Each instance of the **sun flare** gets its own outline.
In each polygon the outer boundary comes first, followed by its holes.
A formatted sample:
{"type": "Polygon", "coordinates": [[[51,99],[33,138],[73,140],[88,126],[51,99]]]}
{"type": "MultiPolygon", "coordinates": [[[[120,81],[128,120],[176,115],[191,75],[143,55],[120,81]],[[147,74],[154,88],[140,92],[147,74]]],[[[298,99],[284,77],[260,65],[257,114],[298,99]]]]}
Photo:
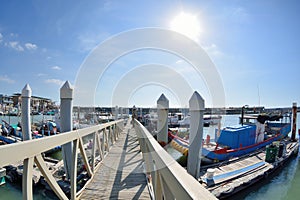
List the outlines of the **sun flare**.
{"type": "Polygon", "coordinates": [[[182,12],[174,18],[171,22],[170,26],[171,30],[178,32],[196,41],[198,41],[198,38],[201,30],[200,29],[200,25],[198,20],[197,15],[193,15],[188,13],[182,12]]]}

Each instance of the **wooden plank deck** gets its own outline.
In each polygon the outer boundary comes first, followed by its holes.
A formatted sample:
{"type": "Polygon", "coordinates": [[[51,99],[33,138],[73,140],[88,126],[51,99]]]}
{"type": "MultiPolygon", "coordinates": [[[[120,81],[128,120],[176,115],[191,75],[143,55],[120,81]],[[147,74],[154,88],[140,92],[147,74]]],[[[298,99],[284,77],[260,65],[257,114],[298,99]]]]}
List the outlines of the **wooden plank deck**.
{"type": "Polygon", "coordinates": [[[146,177],[143,171],[143,160],[135,130],[131,126],[129,122],[125,128],[123,132],[119,135],[119,139],[117,141],[112,147],[98,170],[95,174],[93,179],[87,186],[81,195],[79,199],[150,199],[150,197],[147,185],[146,177]]]}

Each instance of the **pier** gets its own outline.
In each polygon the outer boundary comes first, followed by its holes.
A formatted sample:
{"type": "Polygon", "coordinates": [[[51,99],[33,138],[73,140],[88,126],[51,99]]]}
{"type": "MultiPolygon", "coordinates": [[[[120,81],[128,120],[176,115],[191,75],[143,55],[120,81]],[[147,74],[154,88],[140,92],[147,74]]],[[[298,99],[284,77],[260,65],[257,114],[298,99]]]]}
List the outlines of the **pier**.
{"type": "Polygon", "coordinates": [[[148,189],[146,177],[143,168],[143,158],[141,154],[137,136],[136,135],[135,131],[129,122],[121,133],[120,132],[119,138],[110,150],[108,155],[104,160],[99,169],[95,174],[93,179],[85,188],[85,189],[80,196],[80,199],[92,199],[96,196],[100,199],[150,199],[149,189],[148,189]]]}
{"type": "MultiPolygon", "coordinates": [[[[134,118],[137,114],[133,113],[133,119],[119,119],[116,117],[114,121],[77,130],[72,130],[72,125],[68,124],[72,121],[72,93],[73,89],[67,81],[61,89],[61,99],[63,102],[61,105],[61,125],[64,131],[59,134],[37,139],[33,139],[29,137],[30,127],[22,133],[25,141],[13,144],[0,146],[0,168],[18,162],[23,162],[24,167],[23,172],[23,182],[22,187],[23,199],[33,199],[32,185],[33,171],[38,169],[51,189],[59,199],[216,199],[209,191],[202,186],[194,176],[199,173],[199,169],[195,169],[193,173],[189,173],[174,160],[154,138],[150,133],[139,121],[134,118]],[[64,161],[64,167],[67,180],[57,178],[49,169],[43,157],[43,153],[60,145],[63,145],[64,161]],[[81,157],[85,170],[78,172],[78,158],[81,157]],[[69,184],[69,193],[63,190],[61,183],[67,181],[69,184]],[[89,137],[92,145],[88,147],[84,141],[89,137]],[[80,176],[86,177],[79,180],[80,176]]],[[[24,98],[29,102],[31,93],[30,85],[26,85],[24,94],[24,98]]],[[[24,126],[28,126],[29,118],[27,104],[22,111],[23,116],[28,118],[24,122],[24,126]]],[[[165,127],[168,119],[162,119],[160,126],[165,127]]],[[[162,103],[163,107],[161,109],[166,110],[169,105],[162,103]]],[[[162,138],[165,138],[167,133],[162,131],[162,138]]],[[[197,107],[194,112],[203,111],[197,107]]],[[[163,116],[166,116],[163,110],[163,116]]],[[[200,105],[204,106],[204,102],[200,105]]],[[[118,116],[117,112],[114,116],[118,116]]],[[[191,159],[196,159],[191,156],[191,159]]]]}
{"type": "Polygon", "coordinates": [[[135,131],[128,122],[123,131],[119,134],[119,138],[113,146],[101,165],[99,170],[94,174],[94,177],[90,183],[86,186],[84,190],[80,196],[80,199],[92,199],[96,196],[100,199],[150,199],[150,195],[148,189],[146,177],[143,171],[143,159],[140,150],[137,136],[136,135],[135,131]]]}

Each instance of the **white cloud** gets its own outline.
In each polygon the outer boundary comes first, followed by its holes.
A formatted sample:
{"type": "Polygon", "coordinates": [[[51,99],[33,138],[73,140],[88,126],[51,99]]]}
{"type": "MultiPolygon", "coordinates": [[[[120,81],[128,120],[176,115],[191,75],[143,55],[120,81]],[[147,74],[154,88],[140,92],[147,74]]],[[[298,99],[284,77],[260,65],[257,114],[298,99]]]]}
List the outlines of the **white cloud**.
{"type": "Polygon", "coordinates": [[[0,44],[3,40],[3,36],[1,32],[0,35],[0,44]]]}
{"type": "Polygon", "coordinates": [[[109,34],[104,32],[102,33],[95,33],[87,32],[78,36],[77,38],[79,41],[79,51],[82,52],[86,52],[90,51],[98,45],[99,45],[101,41],[108,38],[111,35],[109,34]]]}
{"type": "Polygon", "coordinates": [[[45,82],[51,84],[55,84],[61,86],[63,85],[64,81],[57,79],[48,79],[46,80],[45,81],[45,82]]]}
{"type": "Polygon", "coordinates": [[[177,64],[183,63],[185,61],[181,60],[177,60],[176,63],[177,64]]]}
{"type": "Polygon", "coordinates": [[[1,82],[5,82],[10,84],[15,83],[15,80],[11,79],[5,75],[6,76],[0,76],[0,80],[1,82]]]}
{"type": "Polygon", "coordinates": [[[46,74],[42,73],[40,73],[36,75],[39,77],[44,76],[46,76],[46,74]]]}
{"type": "Polygon", "coordinates": [[[58,66],[52,66],[51,69],[56,70],[61,70],[62,68],[58,66]]]}
{"type": "Polygon", "coordinates": [[[213,56],[221,56],[225,54],[220,50],[216,44],[212,44],[208,46],[203,46],[203,48],[207,53],[208,55],[213,56]]]}
{"type": "Polygon", "coordinates": [[[243,7],[234,7],[230,6],[232,7],[225,7],[224,11],[226,16],[224,17],[229,17],[230,20],[235,23],[245,23],[249,22],[250,19],[251,21],[251,17],[247,10],[243,7]]]}
{"type": "Polygon", "coordinates": [[[10,33],[10,37],[14,37],[17,38],[18,36],[18,34],[14,33],[10,33]]]}
{"type": "Polygon", "coordinates": [[[24,51],[24,48],[20,45],[18,41],[12,41],[8,43],[6,43],[6,46],[8,46],[12,48],[17,51],[24,51]]]}
{"type": "Polygon", "coordinates": [[[26,43],[25,46],[28,50],[36,50],[38,48],[36,44],[28,43],[26,43]]]}

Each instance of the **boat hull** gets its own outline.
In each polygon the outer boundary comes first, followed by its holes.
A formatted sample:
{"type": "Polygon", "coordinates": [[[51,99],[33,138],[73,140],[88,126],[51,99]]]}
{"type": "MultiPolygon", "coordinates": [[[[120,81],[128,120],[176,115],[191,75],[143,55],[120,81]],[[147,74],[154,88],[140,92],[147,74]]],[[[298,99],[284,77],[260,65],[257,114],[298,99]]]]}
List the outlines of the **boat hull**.
{"type": "Polygon", "coordinates": [[[270,144],[272,144],[272,142],[280,140],[284,138],[290,133],[291,129],[291,127],[289,123],[285,124],[274,123],[270,123],[269,126],[270,130],[272,128],[279,128],[278,132],[273,136],[261,142],[257,143],[244,147],[233,149],[221,149],[212,151],[204,147],[202,149],[202,155],[207,158],[215,162],[228,160],[233,158],[242,156],[263,148],[270,144]]]}
{"type": "MultiPolygon", "coordinates": [[[[239,157],[245,155],[246,155],[255,151],[263,148],[275,141],[276,141],[280,140],[284,138],[290,133],[291,129],[290,123],[282,124],[284,123],[269,123],[268,125],[270,129],[275,128],[276,128],[277,131],[273,136],[266,139],[264,141],[247,146],[233,149],[219,148],[215,145],[215,149],[212,150],[210,146],[210,148],[206,147],[208,145],[203,145],[202,149],[202,153],[203,161],[205,161],[205,163],[209,163],[229,160],[233,158],[239,157]]],[[[178,137],[169,132],[169,138],[171,142],[172,147],[184,154],[187,154],[189,146],[188,147],[189,142],[184,140],[184,139],[178,137]]]]}

